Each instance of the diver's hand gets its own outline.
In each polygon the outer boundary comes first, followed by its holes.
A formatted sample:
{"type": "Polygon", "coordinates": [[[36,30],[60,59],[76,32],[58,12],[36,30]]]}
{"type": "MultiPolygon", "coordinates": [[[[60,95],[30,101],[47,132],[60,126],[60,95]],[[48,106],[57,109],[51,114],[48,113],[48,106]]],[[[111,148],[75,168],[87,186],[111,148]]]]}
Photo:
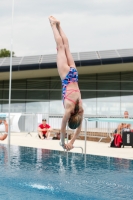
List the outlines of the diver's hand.
{"type": "Polygon", "coordinates": [[[74,148],[73,144],[70,142],[67,144],[65,144],[65,148],[68,152],[69,151],[74,148]]]}

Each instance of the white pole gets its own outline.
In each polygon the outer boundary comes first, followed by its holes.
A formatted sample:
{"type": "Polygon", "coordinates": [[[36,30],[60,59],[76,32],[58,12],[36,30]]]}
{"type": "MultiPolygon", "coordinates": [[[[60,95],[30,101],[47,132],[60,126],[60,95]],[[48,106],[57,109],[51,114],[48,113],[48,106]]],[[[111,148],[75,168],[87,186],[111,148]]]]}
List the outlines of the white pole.
{"type": "Polygon", "coordinates": [[[8,136],[8,144],[10,147],[10,112],[11,98],[11,88],[12,74],[12,56],[13,42],[13,22],[14,8],[14,0],[12,0],[12,13],[11,28],[11,45],[10,49],[11,47],[10,54],[10,69],[9,84],[9,111],[8,118],[9,116],[8,124],[9,122],[8,136]]]}

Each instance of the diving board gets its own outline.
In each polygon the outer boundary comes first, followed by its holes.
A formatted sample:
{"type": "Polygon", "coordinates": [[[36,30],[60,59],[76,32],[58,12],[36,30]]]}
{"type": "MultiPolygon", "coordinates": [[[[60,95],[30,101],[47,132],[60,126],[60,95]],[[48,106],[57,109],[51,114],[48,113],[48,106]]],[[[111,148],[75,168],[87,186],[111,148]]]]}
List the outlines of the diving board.
{"type": "Polygon", "coordinates": [[[88,121],[92,121],[105,122],[111,122],[122,123],[126,123],[133,124],[133,119],[125,118],[88,118],[88,121]]]}

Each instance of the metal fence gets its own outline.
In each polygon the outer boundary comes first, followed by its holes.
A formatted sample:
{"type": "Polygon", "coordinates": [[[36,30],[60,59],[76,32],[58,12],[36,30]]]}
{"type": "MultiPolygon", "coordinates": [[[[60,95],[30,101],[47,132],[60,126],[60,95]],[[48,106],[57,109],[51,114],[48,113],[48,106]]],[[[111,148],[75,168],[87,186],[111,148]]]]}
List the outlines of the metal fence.
{"type": "MultiPolygon", "coordinates": [[[[48,124],[53,128],[53,132],[56,131],[54,132],[60,131],[62,119],[63,115],[50,114],[50,115],[47,113],[41,113],[37,114],[31,113],[20,113],[18,114],[12,114],[12,118],[11,129],[12,132],[21,132],[32,135],[32,133],[37,133],[37,129],[39,124],[41,123],[43,118],[45,118],[46,119],[48,124]]],[[[117,127],[119,123],[109,122],[98,122],[94,121],[90,122],[85,119],[92,118],[107,118],[107,116],[103,115],[85,115],[83,121],[81,133],[80,132],[79,136],[84,136],[88,137],[99,138],[99,142],[104,138],[110,137],[111,139],[112,134],[117,127]]],[[[123,118],[123,116],[108,116],[108,118],[123,118]]],[[[74,132],[75,131],[71,130],[67,127],[67,131],[69,134],[73,134],[74,132]]],[[[133,117],[129,117],[132,118],[133,118],[133,117]]]]}
{"type": "Polygon", "coordinates": [[[46,119],[48,124],[56,131],[56,130],[60,130],[61,123],[62,119],[62,115],[49,115],[46,113],[40,113],[42,114],[38,113],[40,114],[21,114],[18,121],[18,124],[20,132],[26,132],[28,134],[29,132],[29,134],[33,133],[37,133],[38,126],[42,123],[42,119],[46,119]]]}
{"type": "MultiPolygon", "coordinates": [[[[33,133],[35,133],[35,135],[38,135],[38,130],[37,132],[38,126],[42,121],[43,117],[44,118],[46,119],[48,124],[53,128],[53,133],[56,132],[54,133],[60,132],[61,124],[63,115],[50,114],[50,115],[47,113],[41,113],[37,114],[33,113],[18,113],[16,114],[11,114],[12,118],[10,119],[11,121],[11,134],[15,132],[18,133],[25,133],[25,137],[26,136],[28,135],[33,136],[33,133]]],[[[85,142],[84,152],[86,152],[86,144],[87,138],[98,138],[98,141],[101,142],[102,140],[103,139],[110,138],[111,140],[112,134],[117,127],[119,123],[114,122],[96,121],[88,121],[88,118],[123,118],[123,116],[108,116],[108,117],[104,115],[85,115],[83,121],[81,133],[79,134],[79,138],[81,135],[83,140],[84,138],[85,142]]],[[[66,133],[73,135],[74,133],[74,131],[70,129],[67,127],[66,133]]],[[[132,120],[133,118],[132,116],[131,116],[130,117],[132,120]]],[[[80,148],[82,147],[77,147],[80,148]]]]}

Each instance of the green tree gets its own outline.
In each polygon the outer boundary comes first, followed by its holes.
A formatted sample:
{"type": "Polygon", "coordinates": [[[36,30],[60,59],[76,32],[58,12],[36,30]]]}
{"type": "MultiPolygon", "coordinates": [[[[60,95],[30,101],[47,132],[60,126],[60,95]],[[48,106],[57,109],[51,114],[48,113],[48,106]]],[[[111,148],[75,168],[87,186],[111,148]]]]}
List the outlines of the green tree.
{"type": "MultiPolygon", "coordinates": [[[[0,49],[0,57],[10,57],[10,50],[4,49],[0,49]]],[[[16,53],[12,52],[12,56],[16,55],[14,54],[16,53]]]]}

